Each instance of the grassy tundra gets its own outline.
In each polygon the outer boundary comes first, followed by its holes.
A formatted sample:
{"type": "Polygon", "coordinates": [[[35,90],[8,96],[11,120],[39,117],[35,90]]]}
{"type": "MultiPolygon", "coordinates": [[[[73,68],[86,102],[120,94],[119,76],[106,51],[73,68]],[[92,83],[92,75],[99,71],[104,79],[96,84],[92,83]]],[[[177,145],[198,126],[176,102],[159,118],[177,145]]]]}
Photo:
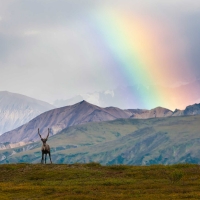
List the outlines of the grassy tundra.
{"type": "Polygon", "coordinates": [[[164,199],[200,199],[200,165],[181,164],[168,166],[159,165],[145,166],[127,166],[123,165],[109,166],[102,166],[96,163],[91,163],[89,164],[58,165],[24,164],[8,164],[0,165],[0,199],[19,200],[30,199],[28,200],[41,199],[56,199],[83,200],[88,199],[99,200],[119,200],[123,199],[127,200],[138,199],[147,200],[164,199]]]}

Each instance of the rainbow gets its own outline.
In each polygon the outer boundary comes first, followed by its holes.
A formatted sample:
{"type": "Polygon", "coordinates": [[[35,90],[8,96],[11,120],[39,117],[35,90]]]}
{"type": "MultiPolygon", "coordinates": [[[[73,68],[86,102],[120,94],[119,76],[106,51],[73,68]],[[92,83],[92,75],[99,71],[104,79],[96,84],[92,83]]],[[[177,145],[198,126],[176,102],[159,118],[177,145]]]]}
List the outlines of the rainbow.
{"type": "MultiPolygon", "coordinates": [[[[134,85],[144,85],[144,88],[136,90],[132,89],[132,98],[138,97],[136,101],[140,101],[141,107],[150,109],[159,106],[166,107],[172,109],[179,107],[176,97],[170,99],[171,94],[170,90],[166,90],[159,86],[163,83],[169,83],[178,76],[178,71],[170,69],[176,69],[176,66],[180,64],[173,56],[173,50],[162,46],[164,32],[166,32],[165,28],[161,29],[161,25],[150,19],[145,18],[141,16],[133,15],[132,13],[124,12],[121,10],[106,10],[99,12],[92,15],[91,19],[93,22],[93,27],[98,33],[98,39],[109,56],[109,59],[113,60],[113,64],[115,68],[122,76],[121,84],[133,86],[134,85]]],[[[117,83],[120,80],[116,80],[117,83]]]]}

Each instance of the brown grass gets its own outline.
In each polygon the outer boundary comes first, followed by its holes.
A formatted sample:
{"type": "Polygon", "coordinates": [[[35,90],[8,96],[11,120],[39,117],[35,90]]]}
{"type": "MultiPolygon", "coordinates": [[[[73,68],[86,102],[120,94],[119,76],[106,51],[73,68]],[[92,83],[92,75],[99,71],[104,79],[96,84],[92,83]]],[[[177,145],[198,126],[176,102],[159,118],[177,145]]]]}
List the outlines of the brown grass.
{"type": "Polygon", "coordinates": [[[197,165],[182,164],[169,166],[158,165],[150,166],[127,166],[123,165],[115,166],[102,166],[97,163],[92,163],[88,164],[60,165],[20,164],[0,165],[0,199],[19,200],[50,199],[55,199],[84,200],[88,199],[95,200],[99,199],[104,200],[124,200],[140,199],[144,200],[169,199],[200,199],[200,167],[197,165]]]}

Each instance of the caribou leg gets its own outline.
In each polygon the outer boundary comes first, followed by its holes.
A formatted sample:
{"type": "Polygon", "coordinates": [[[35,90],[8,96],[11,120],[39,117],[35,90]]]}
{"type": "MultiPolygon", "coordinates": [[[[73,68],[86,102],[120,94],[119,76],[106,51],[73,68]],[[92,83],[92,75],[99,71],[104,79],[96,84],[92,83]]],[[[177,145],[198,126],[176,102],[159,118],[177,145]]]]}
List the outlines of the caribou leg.
{"type": "Polygon", "coordinates": [[[46,165],[46,160],[47,154],[45,154],[45,163],[46,165]]]}
{"type": "Polygon", "coordinates": [[[42,155],[41,164],[43,164],[44,157],[44,153],[42,151],[42,155]]]}
{"type": "Polygon", "coordinates": [[[51,155],[50,151],[49,153],[49,156],[51,164],[52,164],[51,155]]]}

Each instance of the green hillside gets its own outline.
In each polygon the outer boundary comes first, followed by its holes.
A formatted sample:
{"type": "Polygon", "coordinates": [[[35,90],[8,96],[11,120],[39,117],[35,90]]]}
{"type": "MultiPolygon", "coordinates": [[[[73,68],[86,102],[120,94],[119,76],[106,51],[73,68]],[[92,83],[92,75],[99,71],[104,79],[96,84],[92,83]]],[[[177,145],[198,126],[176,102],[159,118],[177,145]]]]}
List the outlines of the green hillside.
{"type": "Polygon", "coordinates": [[[23,200],[27,199],[31,200],[42,199],[67,200],[117,200],[132,200],[137,199],[141,200],[170,199],[200,199],[200,192],[199,188],[200,182],[200,169],[198,165],[191,165],[187,164],[183,165],[163,166],[162,165],[146,166],[104,166],[94,163],[88,164],[61,165],[19,164],[0,165],[0,200],[23,200]]]}
{"type": "MultiPolygon", "coordinates": [[[[83,125],[71,127],[64,130],[60,133],[49,138],[48,144],[51,144],[53,163],[79,163],[98,162],[104,165],[122,164],[135,165],[165,164],[182,163],[200,163],[200,116],[183,116],[181,117],[155,118],[143,120],[137,119],[121,119],[108,122],[94,123],[90,123],[83,125]]],[[[40,162],[41,156],[40,148],[42,143],[38,142],[18,148],[8,150],[0,151],[1,163],[6,163],[27,162],[36,163],[40,162]]]]}

